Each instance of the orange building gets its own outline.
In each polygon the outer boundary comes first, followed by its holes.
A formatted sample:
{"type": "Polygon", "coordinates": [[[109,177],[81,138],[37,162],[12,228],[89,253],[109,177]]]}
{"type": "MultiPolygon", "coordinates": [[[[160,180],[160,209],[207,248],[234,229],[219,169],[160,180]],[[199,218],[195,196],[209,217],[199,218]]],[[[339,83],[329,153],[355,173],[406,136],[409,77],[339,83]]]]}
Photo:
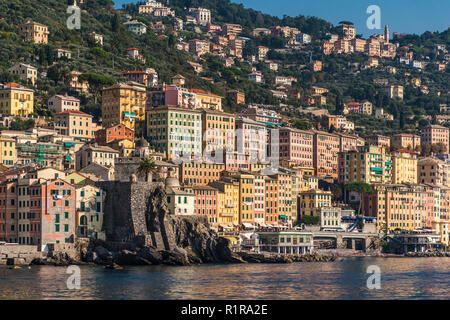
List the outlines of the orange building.
{"type": "Polygon", "coordinates": [[[225,164],[201,163],[187,163],[183,162],[180,166],[180,181],[186,185],[197,186],[205,186],[212,182],[217,181],[221,178],[221,174],[225,169],[225,164]]]}
{"type": "Polygon", "coordinates": [[[134,142],[134,131],[128,128],[124,124],[119,124],[112,127],[106,129],[102,129],[95,132],[95,138],[96,142],[100,145],[105,145],[113,141],[127,139],[134,142]]]}
{"type": "Polygon", "coordinates": [[[316,174],[316,176],[337,179],[338,177],[338,153],[340,150],[340,138],[338,135],[332,134],[326,132],[314,130],[314,157],[313,162],[316,174]]]}

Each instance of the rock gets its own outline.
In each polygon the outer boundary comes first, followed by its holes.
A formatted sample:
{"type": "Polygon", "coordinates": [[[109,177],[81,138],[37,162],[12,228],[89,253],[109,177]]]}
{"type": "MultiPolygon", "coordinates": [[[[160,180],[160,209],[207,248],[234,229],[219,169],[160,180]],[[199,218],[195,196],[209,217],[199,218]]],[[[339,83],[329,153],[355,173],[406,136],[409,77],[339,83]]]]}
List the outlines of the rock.
{"type": "Polygon", "coordinates": [[[104,267],[108,269],[121,270],[124,268],[119,265],[115,263],[112,264],[108,265],[107,265],[104,267]]]}
{"type": "Polygon", "coordinates": [[[112,254],[105,248],[101,246],[96,246],[94,250],[95,253],[97,253],[98,257],[103,260],[108,260],[106,259],[112,258],[112,254]]]}
{"type": "Polygon", "coordinates": [[[152,264],[156,265],[161,263],[162,259],[162,257],[161,253],[156,250],[155,248],[151,247],[145,247],[140,250],[137,253],[139,257],[148,261],[152,264]]]}

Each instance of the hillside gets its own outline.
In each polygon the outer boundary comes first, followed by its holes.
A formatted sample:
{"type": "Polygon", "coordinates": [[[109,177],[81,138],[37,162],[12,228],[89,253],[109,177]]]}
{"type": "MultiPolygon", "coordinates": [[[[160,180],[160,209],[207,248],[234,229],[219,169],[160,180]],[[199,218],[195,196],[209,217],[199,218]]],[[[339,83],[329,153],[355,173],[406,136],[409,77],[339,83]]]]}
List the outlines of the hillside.
{"type": "MultiPolygon", "coordinates": [[[[19,61],[38,67],[40,73],[45,72],[48,77],[40,77],[36,85],[37,114],[52,115],[44,107],[49,97],[56,93],[78,94],[69,90],[67,85],[68,73],[72,70],[99,76],[90,78],[96,82],[90,95],[80,97],[84,110],[99,118],[101,100],[99,87],[123,80],[121,72],[127,70],[140,70],[153,67],[158,73],[160,82],[169,83],[172,76],[179,73],[187,78],[187,87],[207,90],[225,97],[228,89],[238,89],[246,93],[246,103],[259,103],[272,105],[289,116],[315,121],[314,117],[298,113],[303,101],[291,97],[281,101],[273,96],[274,80],[276,75],[291,76],[297,80],[290,88],[303,96],[308,95],[312,85],[329,89],[326,105],[321,106],[333,113],[338,111],[341,102],[370,100],[376,106],[394,115],[394,121],[383,121],[357,116],[353,118],[360,134],[376,130],[387,134],[402,131],[415,131],[417,123],[424,126],[429,120],[422,121],[427,114],[432,117],[440,113],[439,104],[449,104],[448,84],[449,80],[449,69],[439,73],[430,68],[418,71],[390,59],[381,59],[379,68],[360,68],[368,61],[368,56],[361,54],[342,55],[332,54],[326,57],[322,52],[321,45],[329,32],[336,33],[336,27],[320,18],[298,16],[278,18],[223,0],[170,0],[170,6],[179,18],[186,18],[185,7],[203,7],[211,9],[212,23],[220,25],[224,23],[236,23],[243,26],[242,37],[246,38],[243,61],[235,60],[233,66],[227,67],[219,56],[208,54],[202,56],[203,71],[197,75],[186,67],[186,62],[195,60],[191,53],[176,49],[177,42],[196,38],[210,40],[205,27],[201,27],[201,34],[189,24],[181,31],[174,32],[174,20],[168,17],[158,18],[138,15],[138,6],[133,4],[125,6],[123,10],[115,10],[111,0],[86,0],[82,6],[82,17],[81,30],[70,30],[66,29],[67,5],[74,1],[40,0],[2,0],[0,4],[0,83],[12,81],[19,82],[18,78],[8,73],[7,69],[19,61]],[[274,26],[291,26],[311,35],[314,41],[293,50],[285,48],[288,39],[271,35],[255,37],[251,34],[255,27],[269,28],[274,26]],[[35,45],[25,42],[18,34],[18,24],[31,20],[50,26],[49,45],[35,45]],[[269,47],[268,59],[278,62],[279,71],[270,70],[264,62],[258,62],[252,65],[263,74],[265,82],[259,83],[247,80],[253,66],[245,59],[257,51],[257,47],[263,45],[269,47]],[[166,26],[165,31],[157,33],[150,28],[147,34],[138,36],[127,30],[123,24],[126,14],[150,27],[161,20],[166,26]],[[405,99],[401,101],[391,99],[385,95],[384,88],[373,81],[380,78],[405,86],[405,99]],[[137,47],[146,59],[144,64],[126,57],[125,50],[130,47],[137,47]],[[73,54],[71,59],[54,60],[52,52],[56,47],[70,50],[73,54]],[[426,95],[409,84],[410,78],[420,77],[431,93],[426,95]],[[313,73],[308,67],[311,58],[323,62],[323,71],[313,73]],[[88,34],[94,31],[103,35],[105,44],[100,48],[88,34]],[[397,73],[393,74],[385,72],[387,67],[396,67],[397,73]],[[280,102],[287,106],[280,110],[280,102]],[[212,79],[212,83],[200,77],[212,79]]],[[[399,46],[410,45],[416,56],[430,64],[443,58],[435,53],[436,44],[443,43],[449,48],[450,34],[448,30],[441,33],[425,33],[420,36],[409,35],[398,40],[399,46]]],[[[236,111],[241,107],[224,98],[224,108],[228,111],[236,111]]]]}

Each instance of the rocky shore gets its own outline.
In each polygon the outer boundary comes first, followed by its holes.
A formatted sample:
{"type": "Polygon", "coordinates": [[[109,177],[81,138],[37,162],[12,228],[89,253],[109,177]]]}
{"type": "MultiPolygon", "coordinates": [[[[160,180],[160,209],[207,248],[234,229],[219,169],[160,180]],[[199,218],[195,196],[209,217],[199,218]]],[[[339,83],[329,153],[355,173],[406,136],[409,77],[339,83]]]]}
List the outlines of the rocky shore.
{"type": "Polygon", "coordinates": [[[420,258],[427,257],[450,257],[450,252],[439,252],[436,251],[432,252],[409,252],[404,255],[407,257],[422,257],[420,258]]]}

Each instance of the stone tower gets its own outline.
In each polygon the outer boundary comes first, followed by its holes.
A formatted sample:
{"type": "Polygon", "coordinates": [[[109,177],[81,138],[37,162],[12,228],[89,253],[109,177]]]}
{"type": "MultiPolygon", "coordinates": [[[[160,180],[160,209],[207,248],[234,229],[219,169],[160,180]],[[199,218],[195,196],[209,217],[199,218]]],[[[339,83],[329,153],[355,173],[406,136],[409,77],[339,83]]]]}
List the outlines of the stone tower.
{"type": "Polygon", "coordinates": [[[384,37],[385,43],[389,44],[390,38],[390,34],[388,25],[385,26],[384,37]]]}

